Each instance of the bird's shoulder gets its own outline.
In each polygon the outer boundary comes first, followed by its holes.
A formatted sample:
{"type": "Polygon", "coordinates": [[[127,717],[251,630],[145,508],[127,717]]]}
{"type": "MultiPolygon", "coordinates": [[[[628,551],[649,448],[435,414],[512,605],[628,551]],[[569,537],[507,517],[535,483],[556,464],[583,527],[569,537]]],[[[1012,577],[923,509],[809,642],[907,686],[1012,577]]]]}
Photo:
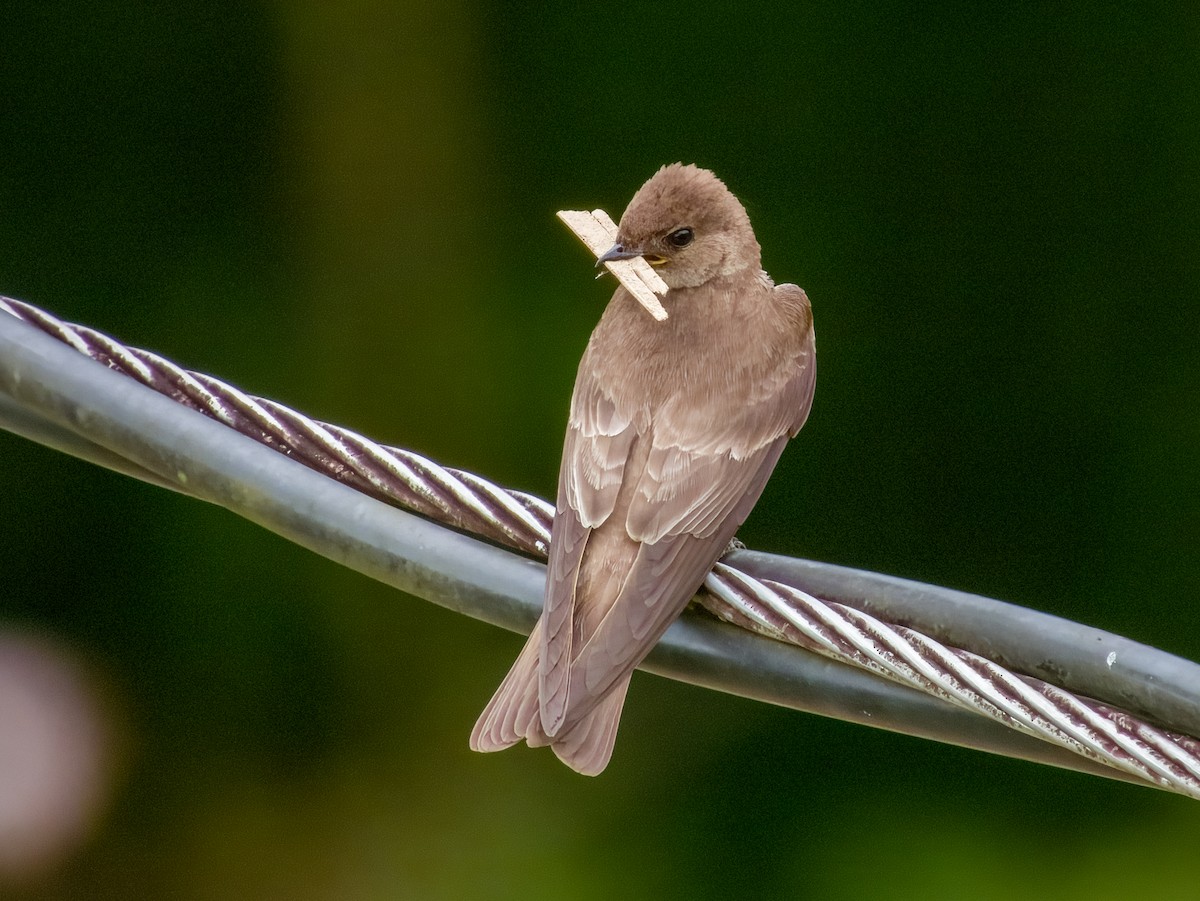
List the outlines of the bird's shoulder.
{"type": "Polygon", "coordinates": [[[811,304],[806,292],[798,284],[785,283],[772,286],[772,301],[777,308],[796,325],[803,329],[812,327],[812,315],[811,304]]]}

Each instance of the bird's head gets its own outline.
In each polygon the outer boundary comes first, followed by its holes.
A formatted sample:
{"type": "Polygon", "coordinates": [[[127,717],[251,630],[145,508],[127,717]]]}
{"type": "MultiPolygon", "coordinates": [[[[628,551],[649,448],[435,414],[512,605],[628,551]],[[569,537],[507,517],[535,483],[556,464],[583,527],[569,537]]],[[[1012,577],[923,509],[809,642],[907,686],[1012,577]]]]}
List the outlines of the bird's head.
{"type": "Polygon", "coordinates": [[[718,277],[761,267],[760,249],[743,206],[721,181],[710,171],[677,162],[663,167],[643,185],[631,200],[620,220],[616,244],[600,258],[599,262],[642,256],[652,265],[670,288],[696,287],[718,277]]]}

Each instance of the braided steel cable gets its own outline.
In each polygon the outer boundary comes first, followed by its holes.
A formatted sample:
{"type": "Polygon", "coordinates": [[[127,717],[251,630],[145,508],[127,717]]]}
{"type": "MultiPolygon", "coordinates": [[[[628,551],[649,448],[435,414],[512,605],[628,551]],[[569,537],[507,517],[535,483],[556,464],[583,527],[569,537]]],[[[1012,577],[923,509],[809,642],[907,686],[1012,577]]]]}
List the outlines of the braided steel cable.
{"type": "Polygon", "coordinates": [[[946,646],[910,628],[892,625],[846,605],[822,601],[796,588],[776,582],[758,580],[719,562],[704,583],[709,592],[726,602],[725,608],[705,604],[716,616],[764,634],[856,666],[917,689],[1160,786],[1200,798],[1200,741],[1188,736],[1154,727],[1124,712],[1081,697],[1043,681],[1015,673],[979,655],[946,646]]]}
{"type": "MultiPolygon", "coordinates": [[[[824,601],[783,582],[755,577],[720,563],[706,581],[700,602],[719,618],[852,665],[948,701],[1159,787],[1200,798],[1200,742],[1176,731],[1160,728],[1131,714],[1002,667],[980,655],[944,645],[911,628],[890,624],[845,604],[824,601]]],[[[90,328],[68,324],[26,303],[0,298],[0,308],[95,360],[168,397],[357,490],[455,528],[544,559],[554,508],[532,495],[502,489],[473,474],[444,467],[409,451],[382,446],[349,430],[316,421],[279,404],[249,395],[209,376],[187,371],[155,354],[124,345],[90,328]]]]}

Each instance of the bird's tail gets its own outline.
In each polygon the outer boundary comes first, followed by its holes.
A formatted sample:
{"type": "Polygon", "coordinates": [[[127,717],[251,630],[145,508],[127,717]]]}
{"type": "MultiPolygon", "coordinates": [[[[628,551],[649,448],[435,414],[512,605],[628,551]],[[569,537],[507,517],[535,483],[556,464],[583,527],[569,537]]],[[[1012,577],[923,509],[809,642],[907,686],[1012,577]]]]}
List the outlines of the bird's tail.
{"type": "Polygon", "coordinates": [[[550,744],[560,760],[580,774],[597,775],[605,769],[611,757],[629,678],[622,679],[590,710],[573,722],[568,711],[568,723],[553,739],[547,736],[542,726],[538,693],[538,660],[541,626],[540,620],[510,670],[477,721],[471,735],[470,746],[474,751],[487,752],[498,751],[524,740],[533,748],[550,744]]]}
{"type": "Polygon", "coordinates": [[[582,775],[597,775],[605,769],[611,757],[630,677],[626,676],[617,682],[599,702],[576,722],[563,730],[552,740],[552,749],[562,762],[582,775]]]}
{"type": "Polygon", "coordinates": [[[513,665],[475,724],[470,740],[472,750],[486,752],[502,750],[524,739],[533,747],[546,745],[549,741],[541,725],[538,690],[538,662],[542,624],[539,620],[513,665]]]}

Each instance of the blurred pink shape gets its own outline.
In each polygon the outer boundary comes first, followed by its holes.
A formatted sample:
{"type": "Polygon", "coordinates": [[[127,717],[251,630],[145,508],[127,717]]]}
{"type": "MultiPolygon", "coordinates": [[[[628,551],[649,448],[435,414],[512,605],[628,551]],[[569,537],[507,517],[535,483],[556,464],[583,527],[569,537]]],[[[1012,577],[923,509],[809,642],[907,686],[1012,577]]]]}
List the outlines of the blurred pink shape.
{"type": "Polygon", "coordinates": [[[0,880],[23,880],[36,877],[62,860],[83,842],[109,793],[113,777],[111,735],[95,681],[69,650],[48,639],[0,626],[0,880]]]}

